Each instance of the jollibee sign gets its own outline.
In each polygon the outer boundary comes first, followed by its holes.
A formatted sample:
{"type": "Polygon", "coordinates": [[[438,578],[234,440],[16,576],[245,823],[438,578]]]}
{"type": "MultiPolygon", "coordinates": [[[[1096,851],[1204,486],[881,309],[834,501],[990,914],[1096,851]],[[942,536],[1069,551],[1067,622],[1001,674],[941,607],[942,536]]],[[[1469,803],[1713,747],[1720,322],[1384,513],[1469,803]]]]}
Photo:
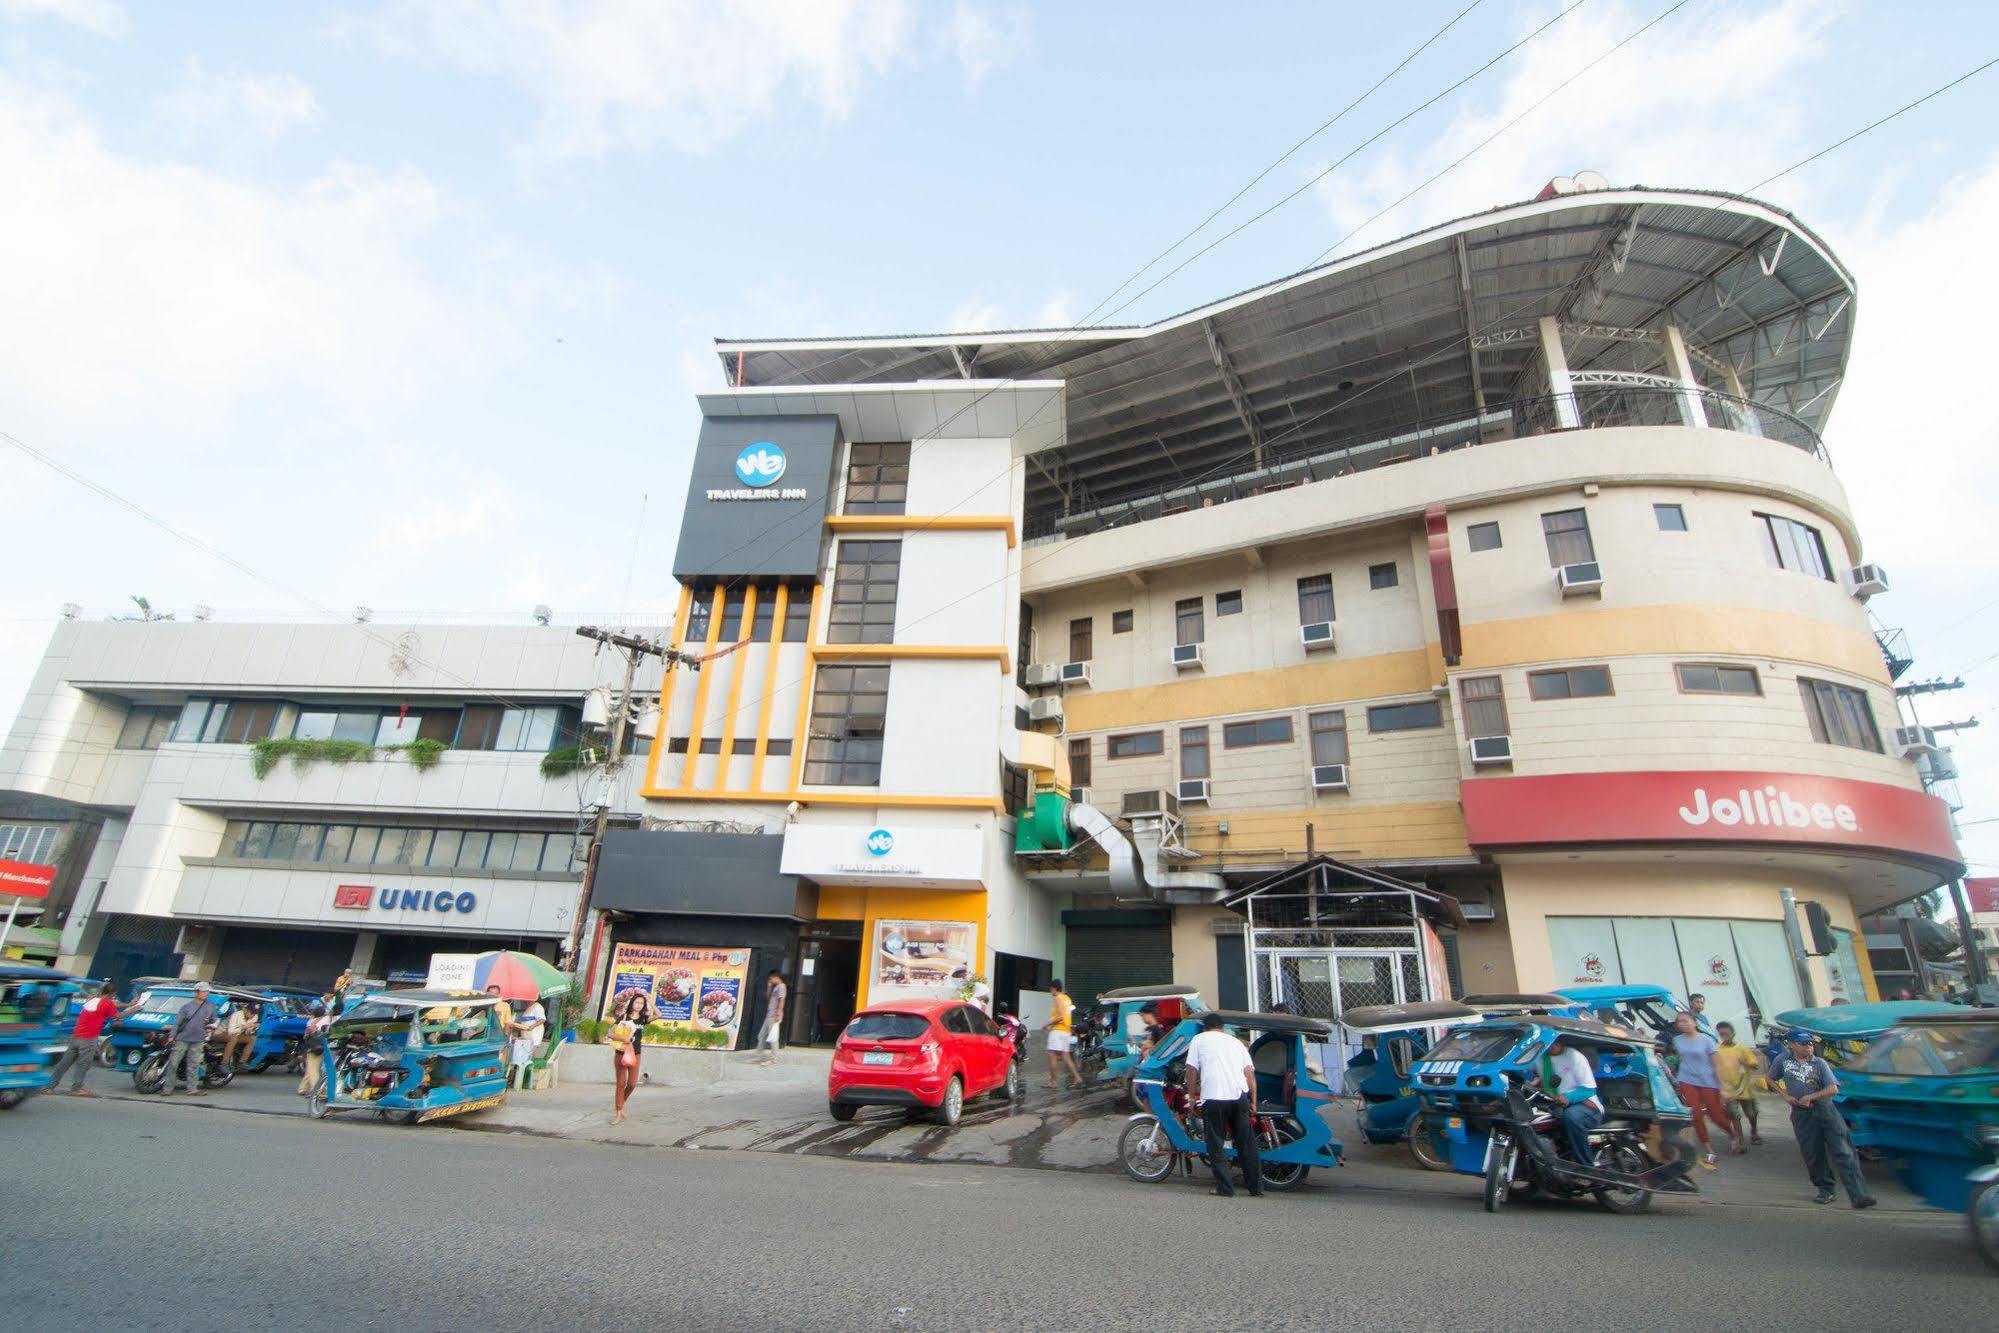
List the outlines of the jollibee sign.
{"type": "Polygon", "coordinates": [[[1944,802],[1919,790],[1869,782],[1759,771],[1691,771],[1571,774],[1464,780],[1460,788],[1469,841],[1474,847],[1659,842],[1785,843],[1843,847],[1911,856],[1962,869],[1944,802]]]}

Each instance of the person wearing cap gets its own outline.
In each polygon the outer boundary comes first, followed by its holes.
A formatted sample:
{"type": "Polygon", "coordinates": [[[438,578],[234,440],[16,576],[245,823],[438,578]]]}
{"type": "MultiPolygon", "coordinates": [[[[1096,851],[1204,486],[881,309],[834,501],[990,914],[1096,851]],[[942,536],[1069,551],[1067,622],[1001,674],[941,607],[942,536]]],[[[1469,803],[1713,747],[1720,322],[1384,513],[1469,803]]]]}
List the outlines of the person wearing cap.
{"type": "Polygon", "coordinates": [[[1215,1183],[1216,1195],[1234,1197],[1224,1140],[1233,1137],[1247,1190],[1252,1197],[1264,1196],[1259,1150],[1253,1128],[1255,1072],[1248,1047],[1225,1030],[1222,1016],[1210,1011],[1202,1020],[1202,1031],[1190,1042],[1186,1056],[1187,1090],[1192,1104],[1200,1109],[1203,1121],[1206,1155],[1215,1183]]]}
{"type": "Polygon", "coordinates": [[[1817,1054],[1812,1033],[1795,1028],[1786,1034],[1786,1053],[1772,1062],[1768,1077],[1790,1107],[1792,1124],[1808,1173],[1817,1191],[1815,1202],[1828,1205],[1836,1201],[1835,1178],[1846,1187],[1853,1209],[1866,1209],[1877,1203],[1867,1187],[1843,1117],[1831,1102],[1840,1087],[1830,1065],[1817,1054]]]}
{"type": "Polygon", "coordinates": [[[219,1020],[219,1010],[211,998],[208,983],[199,980],[194,984],[192,997],[179,1008],[169,1030],[168,1057],[162,1080],[161,1095],[172,1096],[176,1081],[176,1071],[184,1068],[189,1096],[206,1096],[201,1084],[201,1070],[208,1031],[219,1020]]]}

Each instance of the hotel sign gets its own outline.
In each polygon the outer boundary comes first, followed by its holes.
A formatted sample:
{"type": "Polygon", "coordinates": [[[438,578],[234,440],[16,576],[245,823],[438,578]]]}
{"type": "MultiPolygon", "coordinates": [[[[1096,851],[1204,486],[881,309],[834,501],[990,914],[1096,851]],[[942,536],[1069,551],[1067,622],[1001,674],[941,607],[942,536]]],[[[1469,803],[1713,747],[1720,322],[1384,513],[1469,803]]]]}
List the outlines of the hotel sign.
{"type": "Polygon", "coordinates": [[[916,825],[898,828],[862,824],[790,825],[785,830],[780,871],[822,884],[865,886],[898,884],[913,887],[977,889],[983,885],[984,840],[977,828],[953,828],[916,825]]]}
{"type": "Polygon", "coordinates": [[[833,415],[704,417],[695,451],[673,574],[683,581],[741,577],[816,578],[825,518],[830,508],[841,442],[840,421],[833,415]],[[746,515],[741,505],[756,502],[760,512],[746,515]]]}

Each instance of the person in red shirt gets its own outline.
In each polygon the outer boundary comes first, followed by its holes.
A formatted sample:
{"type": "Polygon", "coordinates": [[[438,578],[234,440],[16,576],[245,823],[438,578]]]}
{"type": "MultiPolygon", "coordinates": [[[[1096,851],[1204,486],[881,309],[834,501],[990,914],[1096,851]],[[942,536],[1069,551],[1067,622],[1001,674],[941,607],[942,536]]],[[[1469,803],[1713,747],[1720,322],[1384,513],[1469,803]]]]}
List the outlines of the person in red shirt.
{"type": "Polygon", "coordinates": [[[78,1096],[93,1096],[84,1086],[88,1071],[96,1064],[107,1026],[123,1014],[115,999],[115,986],[107,981],[100,988],[98,994],[83,1005],[65,1051],[59,1060],[51,1081],[52,1087],[61,1081],[64,1071],[74,1067],[69,1093],[78,1096]]]}

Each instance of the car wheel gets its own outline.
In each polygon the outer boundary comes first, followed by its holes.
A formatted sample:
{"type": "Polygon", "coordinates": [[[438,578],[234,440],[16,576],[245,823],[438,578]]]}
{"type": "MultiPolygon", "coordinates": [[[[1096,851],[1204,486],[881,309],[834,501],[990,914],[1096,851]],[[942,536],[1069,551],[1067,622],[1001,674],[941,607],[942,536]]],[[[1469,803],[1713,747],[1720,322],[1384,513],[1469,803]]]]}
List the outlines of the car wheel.
{"type": "MultiPolygon", "coordinates": [[[[1599,1168],[1629,1175],[1641,1175],[1652,1168],[1652,1162],[1635,1146],[1627,1142],[1614,1142],[1605,1145],[1596,1153],[1593,1164],[1599,1168]]],[[[1606,1187],[1593,1190],[1592,1194],[1601,1206],[1615,1214],[1626,1215],[1642,1211],[1650,1204],[1651,1192],[1642,1189],[1606,1187]]]]}
{"type": "Polygon", "coordinates": [[[1506,1135],[1494,1133],[1488,1152],[1483,1187],[1483,1206],[1488,1213],[1499,1213],[1510,1195],[1513,1160],[1513,1144],[1506,1135]]]}
{"type": "Polygon", "coordinates": [[[1989,1181],[1981,1184],[1975,1189],[1967,1206],[1967,1217],[1974,1247],[1989,1266],[1999,1270],[1999,1182],[1989,1181]]]}
{"type": "Polygon", "coordinates": [[[1155,1116],[1134,1117],[1126,1126],[1119,1140],[1118,1153],[1120,1163],[1132,1178],[1143,1183],[1157,1183],[1167,1178],[1173,1172],[1176,1154],[1155,1116]]]}
{"type": "Polygon", "coordinates": [[[396,1108],[385,1108],[378,1108],[378,1115],[384,1122],[401,1125],[413,1124],[418,1113],[414,1109],[396,1108]]]}
{"type": "Polygon", "coordinates": [[[836,1121],[844,1123],[853,1121],[859,1108],[856,1104],[835,1102],[829,1102],[828,1107],[830,1116],[836,1121]]]}
{"type": "Polygon", "coordinates": [[[962,1078],[954,1074],[947,1085],[942,1100],[934,1112],[934,1117],[938,1123],[947,1126],[954,1126],[959,1123],[962,1114],[964,1098],[962,1078]]]}
{"type": "Polygon", "coordinates": [[[11,1110],[18,1106],[25,1098],[27,1094],[24,1089],[6,1089],[0,1091],[0,1110],[11,1110]]]}
{"type": "Polygon", "coordinates": [[[118,1061],[118,1052],[107,1039],[99,1045],[96,1057],[96,1064],[103,1068],[114,1068],[118,1061]]]}
{"type": "Polygon", "coordinates": [[[1001,1084],[994,1091],[993,1096],[998,1100],[1006,1102],[1017,1101],[1021,1092],[1019,1069],[1009,1061],[1001,1084]]]}

